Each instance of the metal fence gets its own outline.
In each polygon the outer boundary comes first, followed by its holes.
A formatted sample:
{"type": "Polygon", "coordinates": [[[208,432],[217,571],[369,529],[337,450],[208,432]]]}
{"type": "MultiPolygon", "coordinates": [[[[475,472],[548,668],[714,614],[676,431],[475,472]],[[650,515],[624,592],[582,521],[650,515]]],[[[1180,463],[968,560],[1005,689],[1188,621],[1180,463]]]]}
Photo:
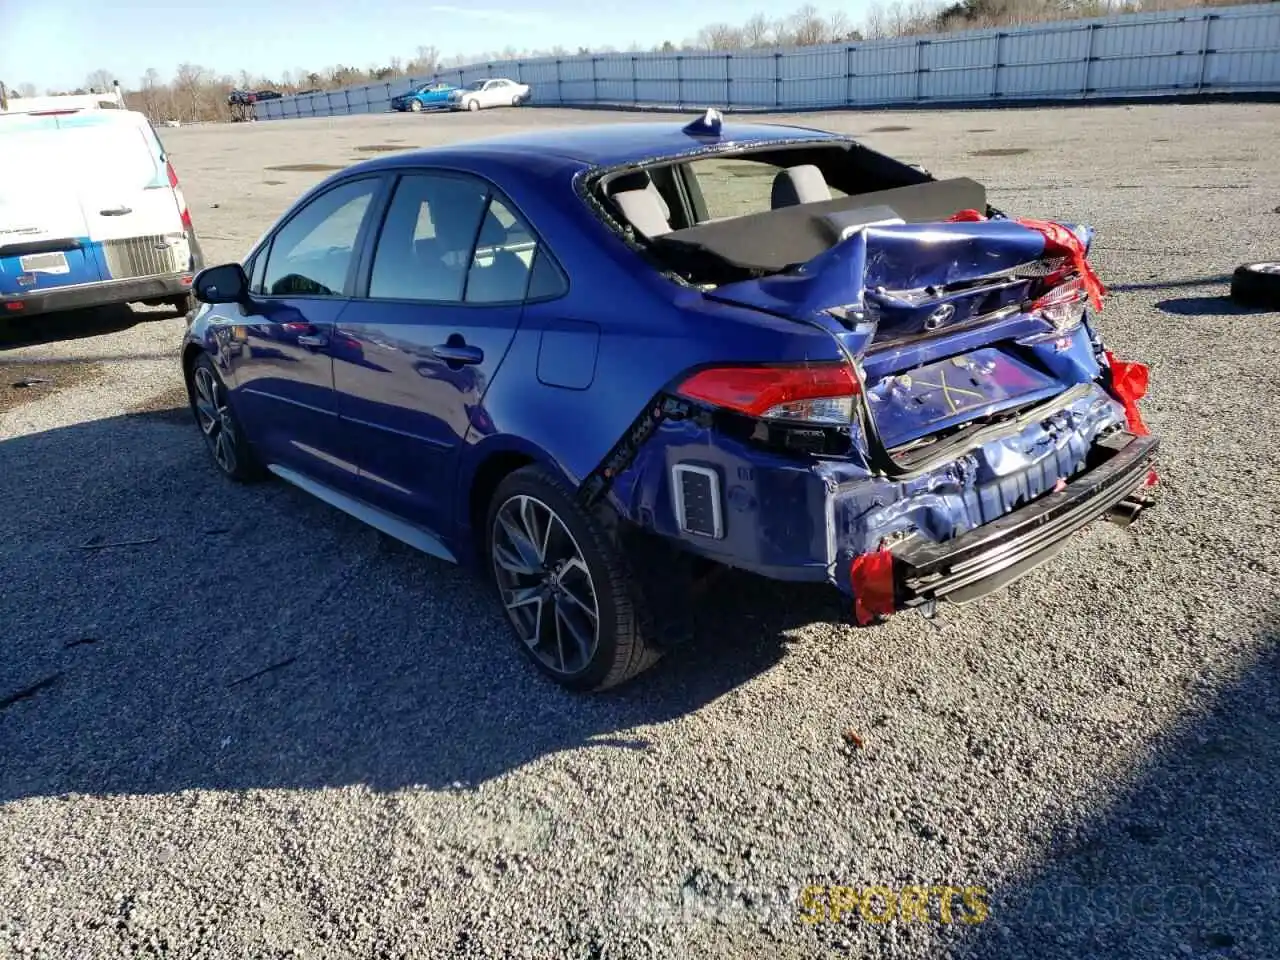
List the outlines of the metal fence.
{"type": "Polygon", "coordinates": [[[460,86],[490,76],[507,77],[531,85],[533,105],[614,106],[687,109],[714,106],[727,111],[749,111],[1085,100],[1199,94],[1280,92],[1280,3],[1134,14],[1000,29],[812,47],[719,52],[607,54],[483,63],[423,76],[257,103],[257,119],[276,119],[389,111],[391,99],[435,79],[460,86]]]}

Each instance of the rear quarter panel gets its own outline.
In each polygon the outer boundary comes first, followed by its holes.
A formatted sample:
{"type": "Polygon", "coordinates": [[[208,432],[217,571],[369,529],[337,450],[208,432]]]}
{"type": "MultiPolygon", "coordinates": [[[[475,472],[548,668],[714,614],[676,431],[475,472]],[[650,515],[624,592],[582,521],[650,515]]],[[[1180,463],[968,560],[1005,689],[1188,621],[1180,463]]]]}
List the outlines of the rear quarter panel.
{"type": "Polygon", "coordinates": [[[650,401],[692,367],[722,362],[832,360],[841,356],[834,338],[818,327],[708,300],[699,293],[662,277],[601,222],[567,184],[542,183],[536,164],[523,176],[498,179],[555,255],[569,278],[569,293],[558,300],[526,305],[519,330],[469,432],[459,472],[460,496],[465,499],[481,465],[495,453],[520,452],[554,468],[575,488],[597,467],[650,401]]]}

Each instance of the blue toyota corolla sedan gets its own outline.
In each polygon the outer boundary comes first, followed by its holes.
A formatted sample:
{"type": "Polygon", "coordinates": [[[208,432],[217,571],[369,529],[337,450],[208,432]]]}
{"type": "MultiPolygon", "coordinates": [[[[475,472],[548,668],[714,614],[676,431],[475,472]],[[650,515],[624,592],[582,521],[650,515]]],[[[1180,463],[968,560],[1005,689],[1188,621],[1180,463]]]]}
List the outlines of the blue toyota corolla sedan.
{"type": "Polygon", "coordinates": [[[236,481],[275,475],[431,555],[476,566],[492,583],[523,651],[549,676],[572,689],[603,690],[637,675],[680,637],[693,583],[726,565],[784,581],[827,581],[851,597],[854,616],[863,625],[901,609],[980,597],[1048,559],[1080,528],[1105,515],[1128,523],[1151,501],[1157,445],[1137,407],[1147,388],[1147,368],[1112,356],[1095,327],[1105,289],[1088,261],[1089,227],[1012,218],[989,206],[983,185],[966,178],[939,179],[839,134],[788,126],[725,122],[713,111],[692,122],[639,122],[550,130],[381,157],[340,171],[302,196],[241,262],[207,268],[198,277],[181,359],[194,415],[217,468],[236,481]]]}

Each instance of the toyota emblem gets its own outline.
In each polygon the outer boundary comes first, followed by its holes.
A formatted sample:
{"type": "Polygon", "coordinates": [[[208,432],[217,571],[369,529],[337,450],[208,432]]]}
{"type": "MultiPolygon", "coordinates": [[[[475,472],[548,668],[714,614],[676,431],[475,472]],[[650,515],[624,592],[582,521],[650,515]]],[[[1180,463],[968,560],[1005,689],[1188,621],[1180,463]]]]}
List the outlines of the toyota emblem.
{"type": "Polygon", "coordinates": [[[951,320],[955,312],[954,306],[950,304],[943,304],[936,309],[929,315],[925,321],[925,328],[929,330],[935,330],[951,320]]]}

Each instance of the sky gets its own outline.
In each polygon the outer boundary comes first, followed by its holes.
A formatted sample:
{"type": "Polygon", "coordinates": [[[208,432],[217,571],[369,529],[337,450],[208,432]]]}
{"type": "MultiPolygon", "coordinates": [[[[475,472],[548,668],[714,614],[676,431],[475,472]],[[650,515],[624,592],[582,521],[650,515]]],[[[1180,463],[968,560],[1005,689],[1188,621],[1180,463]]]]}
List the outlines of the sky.
{"type": "MultiPolygon", "coordinates": [[[[241,70],[278,79],[283,71],[317,70],[340,64],[360,68],[385,64],[395,55],[408,62],[419,46],[435,46],[442,57],[515,49],[627,47],[635,41],[647,48],[667,40],[677,43],[694,37],[702,26],[716,22],[741,23],[757,12],[776,19],[788,15],[804,4],[799,0],[434,0],[261,0],[0,0],[0,79],[9,84],[34,83],[40,90],[81,86],[91,70],[107,69],[129,88],[152,66],[168,81],[179,62],[188,61],[234,77],[241,70]]],[[[824,13],[841,9],[854,20],[862,4],[853,0],[831,0],[815,3],[824,13]]]]}

